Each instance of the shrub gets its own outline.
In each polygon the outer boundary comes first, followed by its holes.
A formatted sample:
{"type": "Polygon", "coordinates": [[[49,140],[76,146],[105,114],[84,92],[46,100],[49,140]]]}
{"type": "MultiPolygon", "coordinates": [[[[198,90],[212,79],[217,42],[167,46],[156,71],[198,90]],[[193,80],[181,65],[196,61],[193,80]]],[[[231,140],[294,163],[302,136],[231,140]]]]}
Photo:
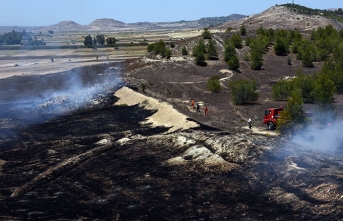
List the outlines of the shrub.
{"type": "Polygon", "coordinates": [[[291,94],[290,95],[292,88],[292,83],[290,80],[286,80],[282,79],[284,80],[280,80],[275,84],[273,85],[272,90],[272,96],[274,100],[287,100],[287,98],[289,98],[291,94]]]}
{"type": "Polygon", "coordinates": [[[185,46],[183,46],[182,49],[181,53],[183,54],[181,55],[188,55],[188,52],[185,46]]]}
{"type": "Polygon", "coordinates": [[[207,85],[208,89],[213,92],[217,92],[216,93],[220,92],[221,89],[220,80],[219,76],[215,76],[217,75],[213,76],[208,80],[207,85]]]}
{"type": "Polygon", "coordinates": [[[203,32],[202,33],[203,38],[206,39],[212,39],[212,35],[208,29],[209,28],[205,28],[203,32]]]}
{"type": "Polygon", "coordinates": [[[227,62],[228,65],[230,70],[233,70],[238,71],[238,70],[240,66],[238,58],[236,54],[230,58],[227,62]]]}
{"type": "Polygon", "coordinates": [[[228,84],[231,90],[231,94],[232,100],[235,105],[240,105],[248,103],[252,103],[256,102],[259,96],[259,94],[256,90],[256,82],[254,81],[240,80],[236,81],[232,81],[228,84]]]}

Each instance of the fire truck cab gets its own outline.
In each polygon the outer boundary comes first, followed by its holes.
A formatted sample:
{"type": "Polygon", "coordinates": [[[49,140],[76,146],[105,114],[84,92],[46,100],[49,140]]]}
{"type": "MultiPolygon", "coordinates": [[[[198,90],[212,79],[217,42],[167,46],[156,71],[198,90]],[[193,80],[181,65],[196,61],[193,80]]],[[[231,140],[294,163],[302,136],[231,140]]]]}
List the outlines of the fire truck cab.
{"type": "Polygon", "coordinates": [[[276,127],[276,122],[279,117],[280,117],[280,114],[283,110],[283,106],[278,107],[280,108],[269,108],[266,110],[265,111],[264,119],[263,120],[263,124],[267,124],[269,130],[274,130],[276,127]]]}

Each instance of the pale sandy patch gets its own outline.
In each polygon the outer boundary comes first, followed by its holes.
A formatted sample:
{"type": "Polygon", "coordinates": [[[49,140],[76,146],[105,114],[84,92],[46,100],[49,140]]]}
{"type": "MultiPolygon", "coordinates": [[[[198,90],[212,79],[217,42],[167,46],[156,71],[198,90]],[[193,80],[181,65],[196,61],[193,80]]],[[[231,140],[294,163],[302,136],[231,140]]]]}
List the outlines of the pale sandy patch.
{"type": "Polygon", "coordinates": [[[156,127],[160,126],[169,127],[168,133],[179,130],[186,130],[192,128],[198,127],[200,125],[192,121],[187,120],[188,117],[174,109],[173,106],[165,102],[162,102],[154,98],[149,97],[134,91],[126,87],[123,87],[114,94],[114,95],[120,99],[114,105],[121,105],[125,104],[130,106],[138,104],[148,110],[156,110],[158,111],[146,119],[142,124],[150,124],[156,127]]]}

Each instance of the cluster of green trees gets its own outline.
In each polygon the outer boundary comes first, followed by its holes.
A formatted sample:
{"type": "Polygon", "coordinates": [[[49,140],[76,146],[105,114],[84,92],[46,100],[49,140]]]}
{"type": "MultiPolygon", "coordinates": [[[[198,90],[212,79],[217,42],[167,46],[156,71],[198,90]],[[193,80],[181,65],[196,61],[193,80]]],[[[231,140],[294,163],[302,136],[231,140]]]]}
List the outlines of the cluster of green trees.
{"type": "Polygon", "coordinates": [[[230,70],[233,70],[238,71],[238,70],[240,66],[238,57],[235,49],[237,48],[241,48],[242,46],[242,40],[239,34],[235,34],[230,38],[225,39],[224,44],[224,59],[227,63],[229,67],[230,70]]]}
{"type": "Polygon", "coordinates": [[[149,44],[147,48],[148,52],[154,52],[156,56],[157,55],[160,55],[169,59],[172,55],[172,52],[170,48],[166,47],[166,45],[164,41],[162,40],[158,41],[160,42],[149,44]]]}
{"type": "Polygon", "coordinates": [[[199,39],[198,43],[194,46],[192,50],[192,54],[195,58],[195,61],[197,65],[204,66],[206,65],[206,59],[213,60],[214,60],[218,59],[218,51],[215,43],[211,38],[212,35],[208,29],[204,29],[204,32],[202,33],[203,39],[199,39]],[[204,39],[209,39],[206,45],[204,39]]]}
{"type": "Polygon", "coordinates": [[[13,29],[13,31],[0,35],[0,44],[13,45],[19,45],[17,44],[24,45],[46,45],[46,44],[43,39],[37,39],[37,36],[33,35],[34,34],[30,32],[26,32],[24,29],[21,33],[21,31],[14,31],[13,29]]]}
{"type": "Polygon", "coordinates": [[[343,44],[339,44],[343,41],[343,30],[338,31],[331,25],[329,25],[324,28],[320,27],[316,30],[311,31],[310,38],[308,39],[304,38],[300,32],[296,30],[289,30],[279,29],[275,30],[270,28],[268,30],[261,27],[256,30],[256,38],[245,38],[246,45],[250,47],[250,64],[252,69],[257,70],[261,69],[263,62],[263,54],[267,51],[270,46],[274,44],[274,51],[276,55],[283,56],[291,52],[297,54],[297,59],[302,61],[303,66],[309,67],[313,67],[315,61],[325,61],[331,54],[336,52],[337,56],[340,56],[340,50],[343,44]]]}
{"type": "Polygon", "coordinates": [[[84,40],[84,46],[89,47],[95,47],[97,45],[101,45],[101,46],[106,44],[106,46],[110,47],[115,46],[117,41],[115,37],[107,37],[106,40],[104,35],[96,35],[96,37],[92,38],[91,35],[87,35],[84,40]]]}
{"type": "Polygon", "coordinates": [[[317,108],[317,112],[319,113],[317,119],[319,123],[323,123],[330,122],[334,120],[336,115],[335,111],[335,107],[333,103],[334,99],[333,95],[337,92],[337,88],[335,82],[331,79],[332,75],[323,68],[319,73],[312,76],[306,75],[299,70],[295,78],[288,80],[281,80],[276,83],[273,87],[272,97],[276,100],[287,100],[286,112],[282,114],[286,115],[281,117],[285,119],[278,124],[280,124],[279,128],[288,128],[289,125],[294,125],[294,123],[300,125],[304,122],[299,120],[298,114],[302,114],[302,112],[293,110],[296,102],[296,107],[301,107],[303,103],[312,103],[316,104],[317,108]],[[291,121],[287,118],[290,117],[291,121]]]}

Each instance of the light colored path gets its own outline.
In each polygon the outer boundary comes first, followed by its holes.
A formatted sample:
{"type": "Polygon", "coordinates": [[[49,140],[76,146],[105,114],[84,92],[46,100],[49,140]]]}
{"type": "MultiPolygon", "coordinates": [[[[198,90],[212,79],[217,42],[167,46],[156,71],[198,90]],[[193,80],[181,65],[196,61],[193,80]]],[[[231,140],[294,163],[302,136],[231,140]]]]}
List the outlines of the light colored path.
{"type": "Polygon", "coordinates": [[[143,122],[140,123],[150,125],[157,127],[159,126],[170,127],[167,133],[173,132],[179,130],[184,130],[197,127],[200,125],[195,122],[187,120],[188,117],[186,115],[182,114],[172,107],[173,106],[165,102],[161,102],[154,98],[149,97],[134,91],[126,87],[124,87],[114,93],[114,95],[120,99],[114,105],[128,105],[130,106],[138,104],[148,110],[156,110],[158,111],[149,117],[143,122]]]}

